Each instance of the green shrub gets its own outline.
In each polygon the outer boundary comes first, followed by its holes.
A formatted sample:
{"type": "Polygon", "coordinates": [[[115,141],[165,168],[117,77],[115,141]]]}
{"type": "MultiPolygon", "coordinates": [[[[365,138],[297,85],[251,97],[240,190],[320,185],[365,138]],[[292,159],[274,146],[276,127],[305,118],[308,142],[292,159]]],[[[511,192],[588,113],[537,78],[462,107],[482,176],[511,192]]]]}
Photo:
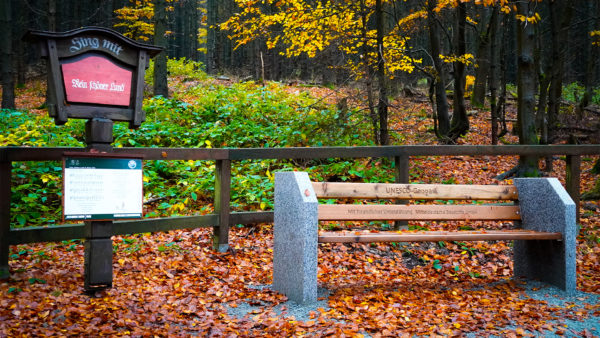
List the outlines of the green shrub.
{"type": "Polygon", "coordinates": [[[583,96],[585,92],[585,88],[577,83],[578,82],[574,82],[564,86],[563,89],[562,93],[564,100],[565,100],[572,103],[578,103],[581,99],[583,96]]]}
{"type": "MultiPolygon", "coordinates": [[[[260,86],[252,82],[237,83],[230,86],[216,85],[210,81],[202,81],[182,92],[173,93],[174,98],[153,97],[145,100],[146,121],[136,130],[129,129],[127,123],[114,123],[114,147],[185,147],[194,148],[227,147],[238,148],[267,147],[345,146],[371,145],[370,128],[356,112],[351,112],[341,121],[337,109],[305,93],[289,94],[285,86],[275,83],[260,86]]],[[[317,180],[332,176],[338,180],[389,181],[393,176],[391,166],[380,162],[366,163],[333,159],[306,162],[265,160],[241,161],[233,163],[231,205],[234,210],[256,210],[272,208],[273,172],[280,170],[307,169],[317,180]]],[[[149,209],[148,217],[211,212],[214,189],[214,161],[144,161],[144,190],[149,209]]],[[[12,225],[16,227],[57,223],[61,214],[61,164],[53,162],[20,162],[13,164],[13,182],[11,206],[12,225]]],[[[3,111],[0,121],[0,146],[21,146],[50,147],[63,146],[84,147],[84,120],[70,120],[65,126],[55,126],[53,120],[45,116],[22,111],[3,111]]],[[[206,75],[194,63],[181,59],[169,61],[170,73],[201,78],[206,75]]]]}
{"type": "MultiPolygon", "coordinates": [[[[576,104],[580,102],[585,92],[585,87],[576,82],[574,82],[564,86],[563,91],[563,99],[571,103],[576,104]]],[[[590,103],[600,105],[600,88],[593,88],[590,100],[590,103]]]]}
{"type": "MultiPolygon", "coordinates": [[[[208,78],[207,74],[203,71],[204,67],[202,63],[187,59],[184,57],[178,59],[174,58],[167,59],[167,71],[170,76],[184,76],[188,80],[205,80],[208,78]]],[[[148,87],[153,87],[154,61],[151,59],[149,63],[149,66],[145,73],[145,82],[148,87]]]]}

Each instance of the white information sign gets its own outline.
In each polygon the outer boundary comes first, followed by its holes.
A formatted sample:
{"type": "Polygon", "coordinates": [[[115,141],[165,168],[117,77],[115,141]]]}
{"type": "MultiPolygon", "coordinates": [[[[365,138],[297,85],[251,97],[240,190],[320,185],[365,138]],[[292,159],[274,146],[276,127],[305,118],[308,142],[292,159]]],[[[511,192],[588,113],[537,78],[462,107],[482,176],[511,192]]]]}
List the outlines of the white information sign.
{"type": "Polygon", "coordinates": [[[67,157],[64,161],[63,214],[65,220],[104,220],[141,218],[143,210],[143,176],[141,159],[102,157],[67,157]]]}

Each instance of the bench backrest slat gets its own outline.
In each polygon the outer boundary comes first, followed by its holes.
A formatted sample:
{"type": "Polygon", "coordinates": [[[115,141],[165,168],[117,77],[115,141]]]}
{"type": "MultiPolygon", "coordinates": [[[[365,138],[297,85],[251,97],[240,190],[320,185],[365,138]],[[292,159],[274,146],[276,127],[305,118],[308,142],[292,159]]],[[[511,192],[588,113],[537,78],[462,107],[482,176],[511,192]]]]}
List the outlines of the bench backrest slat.
{"type": "Polygon", "coordinates": [[[424,221],[429,220],[521,220],[519,206],[507,205],[371,205],[335,204],[320,204],[318,207],[318,218],[320,221],[335,220],[345,221],[346,220],[420,220],[424,221]]]}
{"type": "Polygon", "coordinates": [[[349,183],[327,182],[312,182],[317,197],[322,198],[364,198],[422,200],[518,200],[518,195],[516,187],[512,185],[451,185],[429,184],[392,184],[370,183],[349,183]]]}

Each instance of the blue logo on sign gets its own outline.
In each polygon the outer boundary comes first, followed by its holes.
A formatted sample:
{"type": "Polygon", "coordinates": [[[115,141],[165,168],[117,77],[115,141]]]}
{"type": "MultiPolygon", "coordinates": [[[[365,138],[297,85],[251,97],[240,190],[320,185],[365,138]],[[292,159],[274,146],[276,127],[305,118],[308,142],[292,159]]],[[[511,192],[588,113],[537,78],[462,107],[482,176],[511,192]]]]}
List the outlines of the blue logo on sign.
{"type": "Polygon", "coordinates": [[[132,169],[136,168],[137,164],[136,161],[132,160],[131,159],[128,163],[128,167],[131,169],[132,169]]]}

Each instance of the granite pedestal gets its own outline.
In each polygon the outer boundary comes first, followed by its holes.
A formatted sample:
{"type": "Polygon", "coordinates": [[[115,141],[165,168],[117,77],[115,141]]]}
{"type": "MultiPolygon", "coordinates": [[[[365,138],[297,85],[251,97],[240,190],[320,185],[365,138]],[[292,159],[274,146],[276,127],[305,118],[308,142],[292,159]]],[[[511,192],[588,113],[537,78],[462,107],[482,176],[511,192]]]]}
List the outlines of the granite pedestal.
{"type": "Polygon", "coordinates": [[[521,215],[521,225],[523,229],[550,232],[562,232],[563,239],[559,241],[553,240],[545,240],[515,241],[513,250],[514,262],[514,275],[535,279],[551,284],[570,293],[576,291],[576,239],[577,233],[575,204],[560,182],[555,178],[516,178],[514,183],[518,190],[521,215]]]}
{"type": "Polygon", "coordinates": [[[317,262],[318,240],[318,202],[307,172],[281,172],[275,174],[275,196],[274,229],[273,285],[275,290],[287,295],[289,299],[298,303],[311,303],[317,301],[317,262]]]}

